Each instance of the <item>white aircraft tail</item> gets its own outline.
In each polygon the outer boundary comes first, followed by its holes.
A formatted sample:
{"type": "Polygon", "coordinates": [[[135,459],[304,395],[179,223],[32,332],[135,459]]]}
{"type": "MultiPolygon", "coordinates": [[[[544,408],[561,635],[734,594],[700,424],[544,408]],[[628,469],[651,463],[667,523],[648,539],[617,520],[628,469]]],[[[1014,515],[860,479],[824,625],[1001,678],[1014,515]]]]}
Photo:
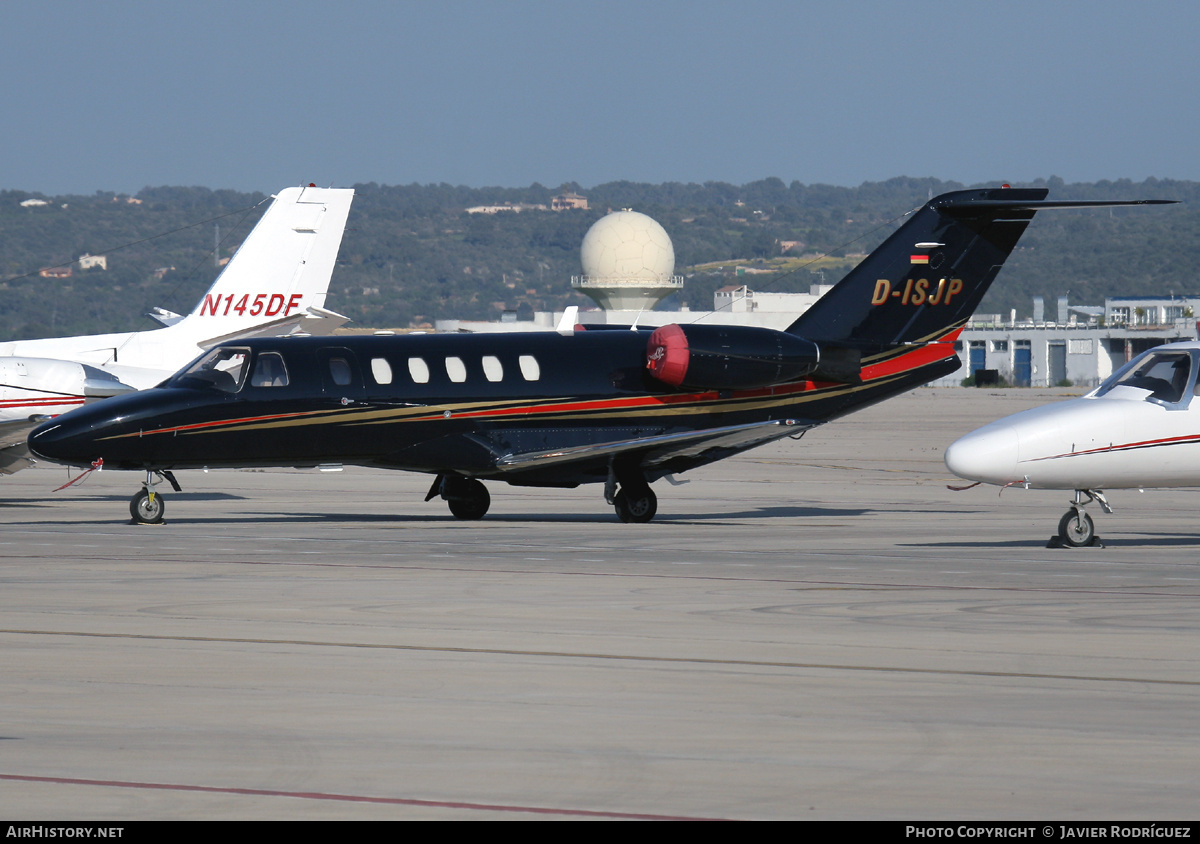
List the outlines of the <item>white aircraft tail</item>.
{"type": "Polygon", "coordinates": [[[350,189],[295,187],[282,190],[193,311],[181,319],[170,319],[178,315],[166,313],[166,321],[175,330],[194,338],[204,348],[220,340],[265,333],[281,334],[298,328],[307,317],[327,321],[331,313],[323,308],[354,192],[350,189]]]}

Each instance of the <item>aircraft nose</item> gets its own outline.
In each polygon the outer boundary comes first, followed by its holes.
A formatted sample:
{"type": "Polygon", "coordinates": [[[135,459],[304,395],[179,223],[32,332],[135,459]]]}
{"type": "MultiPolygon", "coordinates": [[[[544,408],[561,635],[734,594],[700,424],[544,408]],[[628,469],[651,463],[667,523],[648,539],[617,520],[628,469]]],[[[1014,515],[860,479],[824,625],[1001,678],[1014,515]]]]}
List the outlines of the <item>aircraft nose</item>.
{"type": "Polygon", "coordinates": [[[88,441],[82,443],[77,426],[59,417],[48,421],[40,425],[29,434],[28,447],[35,457],[52,462],[75,465],[90,465],[92,458],[87,455],[87,446],[90,446],[90,438],[82,438],[88,441]]]}
{"type": "Polygon", "coordinates": [[[1019,439],[1016,429],[1009,425],[989,425],[964,436],[950,445],[945,452],[944,459],[947,468],[957,476],[974,481],[1001,485],[1023,479],[1017,473],[1019,439]]]}

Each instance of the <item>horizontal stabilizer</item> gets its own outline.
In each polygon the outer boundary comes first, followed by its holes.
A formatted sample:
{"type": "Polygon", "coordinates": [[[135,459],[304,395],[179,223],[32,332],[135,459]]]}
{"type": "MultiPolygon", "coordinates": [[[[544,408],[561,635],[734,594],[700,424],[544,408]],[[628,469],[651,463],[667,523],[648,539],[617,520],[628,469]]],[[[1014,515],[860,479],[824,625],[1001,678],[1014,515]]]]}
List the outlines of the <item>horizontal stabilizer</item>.
{"type": "Polygon", "coordinates": [[[1018,200],[996,199],[962,200],[951,199],[939,204],[936,200],[930,205],[944,212],[954,214],[959,211],[980,210],[1003,210],[1030,211],[1064,209],[1075,209],[1097,207],[1125,207],[1176,204],[1177,200],[1158,200],[1154,199],[1136,200],[1018,200]]]}
{"type": "Polygon", "coordinates": [[[154,307],[147,316],[159,323],[164,327],[168,327],[178,322],[182,321],[185,317],[169,310],[158,307],[154,307]]]}
{"type": "Polygon", "coordinates": [[[326,335],[350,321],[350,318],[330,310],[314,306],[309,308],[299,326],[299,331],[312,335],[326,335]]]}
{"type": "Polygon", "coordinates": [[[312,307],[302,314],[295,314],[224,335],[207,339],[198,343],[201,348],[208,349],[223,342],[248,339],[256,337],[277,337],[297,333],[316,335],[325,335],[349,321],[349,318],[323,308],[312,307]]]}

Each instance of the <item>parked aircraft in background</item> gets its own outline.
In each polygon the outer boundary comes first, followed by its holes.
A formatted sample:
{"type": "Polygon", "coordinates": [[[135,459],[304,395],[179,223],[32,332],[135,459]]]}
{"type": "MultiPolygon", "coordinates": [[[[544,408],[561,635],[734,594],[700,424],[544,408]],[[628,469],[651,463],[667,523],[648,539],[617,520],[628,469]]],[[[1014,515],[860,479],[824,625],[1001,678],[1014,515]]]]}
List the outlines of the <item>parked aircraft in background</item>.
{"type": "Polygon", "coordinates": [[[347,319],[323,308],[353,195],[352,189],[322,189],[310,186],[282,190],[193,311],[187,317],[158,309],[151,316],[166,326],[157,330],[0,343],[0,474],[10,474],[31,464],[25,444],[28,432],[40,421],[92,401],[154,386],[209,347],[225,340],[292,333],[327,334],[347,319]]]}
{"type": "Polygon", "coordinates": [[[440,495],[459,519],[481,519],[491,504],[483,479],[521,486],[570,487],[597,481],[622,521],[649,522],[658,507],[650,483],[816,426],[957,370],[955,340],[1037,210],[1141,203],[1044,201],[1045,189],[978,189],[945,194],[929,202],[785,331],[757,327],[693,324],[644,329],[604,326],[525,334],[259,339],[221,344],[157,389],[80,409],[40,426],[28,438],[33,454],[68,465],[145,471],[146,480],[129,505],[135,521],[161,521],[164,505],[154,487],[164,479],[179,489],[172,471],[185,468],[354,464],[423,472],[435,475],[427,500],[440,495]]]}
{"type": "Polygon", "coordinates": [[[1106,513],[1113,512],[1102,490],[1135,488],[1200,486],[1200,400],[1196,376],[1200,371],[1200,343],[1188,342],[1157,346],[1134,359],[1084,397],[1028,410],[986,425],[954,442],[945,453],[946,466],[958,476],[982,483],[1038,489],[1075,490],[1071,508],[1060,519],[1058,537],[1071,547],[1092,544],[1095,536],[1094,522],[1083,507],[1095,499],[1106,513]]]}

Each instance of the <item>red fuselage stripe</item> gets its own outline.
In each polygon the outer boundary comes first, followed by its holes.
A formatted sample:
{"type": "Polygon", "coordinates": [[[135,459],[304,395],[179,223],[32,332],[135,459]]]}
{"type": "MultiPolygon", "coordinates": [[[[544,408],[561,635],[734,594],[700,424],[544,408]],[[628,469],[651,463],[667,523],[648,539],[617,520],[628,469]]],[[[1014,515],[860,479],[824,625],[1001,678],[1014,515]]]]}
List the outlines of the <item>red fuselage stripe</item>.
{"type": "Polygon", "coordinates": [[[64,405],[80,405],[84,403],[83,397],[64,397],[62,398],[32,399],[10,400],[0,400],[0,409],[13,409],[25,407],[50,407],[64,405]]]}
{"type": "Polygon", "coordinates": [[[1031,459],[1021,462],[1035,462],[1054,459],[1112,452],[1173,445],[1200,443],[1200,434],[1190,434],[1182,436],[1172,437],[1108,446],[1081,451],[1066,453],[1031,459]]]}

